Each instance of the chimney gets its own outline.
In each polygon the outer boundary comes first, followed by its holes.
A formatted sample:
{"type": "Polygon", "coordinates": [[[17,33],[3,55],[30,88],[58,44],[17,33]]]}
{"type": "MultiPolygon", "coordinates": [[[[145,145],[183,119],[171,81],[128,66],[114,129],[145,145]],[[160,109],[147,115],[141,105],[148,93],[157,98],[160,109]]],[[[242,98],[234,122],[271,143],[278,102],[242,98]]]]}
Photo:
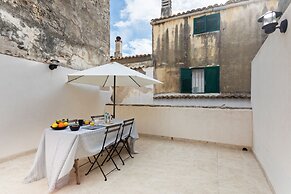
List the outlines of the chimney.
{"type": "Polygon", "coordinates": [[[161,13],[161,15],[162,19],[164,17],[168,17],[172,15],[172,1],[170,0],[162,0],[161,13]]]}
{"type": "Polygon", "coordinates": [[[120,36],[117,36],[115,42],[115,47],[114,58],[117,58],[122,57],[122,41],[120,36]]]}

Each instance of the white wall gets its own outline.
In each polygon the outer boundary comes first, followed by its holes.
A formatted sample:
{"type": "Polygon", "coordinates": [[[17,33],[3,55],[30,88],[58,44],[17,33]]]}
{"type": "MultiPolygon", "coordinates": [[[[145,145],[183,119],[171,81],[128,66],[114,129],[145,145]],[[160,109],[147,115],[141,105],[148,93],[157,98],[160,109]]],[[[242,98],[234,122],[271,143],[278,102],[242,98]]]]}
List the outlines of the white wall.
{"type": "Polygon", "coordinates": [[[252,62],[252,96],[253,118],[253,128],[254,132],[253,136],[254,148],[254,152],[262,165],[274,189],[277,194],[291,194],[291,24],[291,7],[289,6],[281,19],[287,18],[289,21],[289,28],[285,34],[281,34],[278,30],[269,36],[252,62]]]}
{"type": "Polygon", "coordinates": [[[0,159],[4,158],[36,148],[39,142],[43,129],[49,127],[54,120],[64,118],[89,118],[91,114],[103,113],[105,101],[109,100],[109,92],[99,92],[98,87],[94,87],[66,84],[67,78],[67,74],[76,71],[71,69],[60,67],[52,71],[49,69],[47,64],[44,64],[4,55],[0,55],[0,89],[1,93],[0,98],[1,105],[0,112],[0,159]]]}
{"type": "MultiPolygon", "coordinates": [[[[226,144],[239,145],[250,147],[252,146],[252,111],[249,109],[212,109],[204,108],[182,107],[172,107],[150,106],[135,106],[125,105],[123,106],[116,106],[116,116],[119,118],[127,118],[134,117],[136,120],[137,129],[139,133],[170,137],[214,142],[226,144]]],[[[106,106],[107,111],[111,112],[113,106],[106,106]]]]}

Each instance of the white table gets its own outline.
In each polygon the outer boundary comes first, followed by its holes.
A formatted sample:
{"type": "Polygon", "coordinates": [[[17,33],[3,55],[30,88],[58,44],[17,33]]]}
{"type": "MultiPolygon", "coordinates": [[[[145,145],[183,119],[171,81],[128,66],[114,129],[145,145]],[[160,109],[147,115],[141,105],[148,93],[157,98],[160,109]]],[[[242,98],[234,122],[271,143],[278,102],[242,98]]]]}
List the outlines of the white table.
{"type": "MultiPolygon", "coordinates": [[[[28,175],[24,180],[25,183],[33,182],[41,179],[47,177],[48,180],[49,192],[51,192],[58,188],[60,188],[68,183],[69,178],[69,174],[73,167],[73,166],[77,167],[78,165],[75,161],[77,162],[79,158],[91,156],[96,154],[102,149],[102,145],[104,138],[105,127],[101,127],[97,129],[93,130],[87,130],[82,127],[77,131],[71,131],[68,126],[65,130],[53,130],[49,128],[44,130],[37,152],[35,158],[33,165],[28,175]]],[[[133,142],[138,138],[138,134],[134,124],[131,135],[133,142]]],[[[123,120],[115,119],[113,124],[121,123],[123,120]]]]}

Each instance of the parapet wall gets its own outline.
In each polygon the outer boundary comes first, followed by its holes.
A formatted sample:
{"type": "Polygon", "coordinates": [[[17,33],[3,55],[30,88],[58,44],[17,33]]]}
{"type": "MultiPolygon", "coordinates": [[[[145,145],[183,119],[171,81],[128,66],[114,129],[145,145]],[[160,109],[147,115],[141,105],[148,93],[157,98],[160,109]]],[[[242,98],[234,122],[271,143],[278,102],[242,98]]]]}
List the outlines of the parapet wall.
{"type": "MultiPolygon", "coordinates": [[[[153,135],[202,141],[206,141],[240,146],[252,147],[252,109],[230,109],[208,108],[186,107],[156,106],[158,105],[116,105],[116,118],[126,118],[135,117],[137,129],[139,133],[153,135]]],[[[112,106],[107,104],[106,109],[110,113],[112,110],[112,106]]]]}

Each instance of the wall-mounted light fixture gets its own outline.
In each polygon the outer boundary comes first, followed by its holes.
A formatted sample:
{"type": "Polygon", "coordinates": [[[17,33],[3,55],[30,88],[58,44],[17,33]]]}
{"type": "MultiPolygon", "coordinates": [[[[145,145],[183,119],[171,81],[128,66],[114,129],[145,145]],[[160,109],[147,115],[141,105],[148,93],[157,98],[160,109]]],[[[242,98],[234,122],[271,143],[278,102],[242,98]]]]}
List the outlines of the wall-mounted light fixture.
{"type": "Polygon", "coordinates": [[[274,32],[276,29],[280,29],[281,34],[282,33],[285,33],[287,29],[288,25],[288,23],[287,19],[283,20],[280,24],[280,26],[276,26],[278,25],[278,19],[282,16],[282,12],[272,11],[268,11],[258,19],[258,22],[263,23],[263,27],[262,28],[265,32],[266,34],[270,34],[274,32]]]}
{"type": "Polygon", "coordinates": [[[56,69],[58,67],[59,61],[55,59],[52,59],[50,60],[51,62],[49,66],[49,69],[52,70],[56,69]]]}

